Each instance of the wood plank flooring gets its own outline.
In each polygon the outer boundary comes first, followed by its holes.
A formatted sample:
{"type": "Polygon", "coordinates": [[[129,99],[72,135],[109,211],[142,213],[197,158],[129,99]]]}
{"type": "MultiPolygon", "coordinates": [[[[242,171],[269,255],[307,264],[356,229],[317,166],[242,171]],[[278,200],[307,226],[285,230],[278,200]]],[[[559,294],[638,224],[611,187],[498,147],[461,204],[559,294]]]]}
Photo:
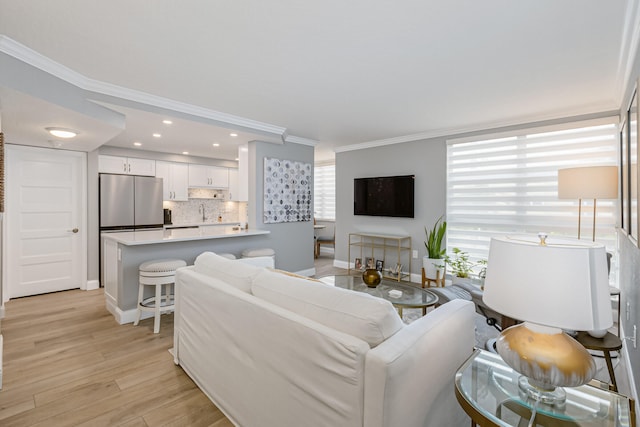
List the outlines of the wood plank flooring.
{"type": "Polygon", "coordinates": [[[173,314],[163,315],[160,334],[153,334],[153,318],[143,320],[138,327],[117,324],[105,308],[103,290],[89,291],[73,290],[12,300],[6,303],[6,315],[2,322],[4,341],[3,387],[0,393],[0,426],[205,426],[226,427],[233,426],[174,362],[169,350],[173,344],[173,314]]]}

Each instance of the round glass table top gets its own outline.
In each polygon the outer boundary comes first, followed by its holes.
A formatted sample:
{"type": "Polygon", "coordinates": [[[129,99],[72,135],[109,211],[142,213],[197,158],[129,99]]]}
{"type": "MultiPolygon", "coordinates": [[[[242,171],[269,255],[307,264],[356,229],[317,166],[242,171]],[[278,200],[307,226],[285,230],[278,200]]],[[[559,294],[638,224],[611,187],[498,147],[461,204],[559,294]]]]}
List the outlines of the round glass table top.
{"type": "Polygon", "coordinates": [[[373,288],[367,286],[363,281],[360,275],[355,276],[351,275],[332,275],[319,278],[321,282],[338,287],[365,293],[390,301],[394,306],[408,308],[423,308],[435,305],[438,301],[438,296],[427,290],[401,282],[383,279],[377,287],[373,288]]]}

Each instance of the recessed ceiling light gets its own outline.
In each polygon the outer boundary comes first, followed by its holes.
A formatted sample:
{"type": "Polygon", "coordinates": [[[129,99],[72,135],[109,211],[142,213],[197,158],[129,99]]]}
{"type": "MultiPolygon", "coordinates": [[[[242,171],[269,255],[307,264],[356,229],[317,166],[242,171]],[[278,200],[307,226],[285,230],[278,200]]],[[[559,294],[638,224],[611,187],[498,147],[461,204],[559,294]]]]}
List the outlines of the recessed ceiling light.
{"type": "Polygon", "coordinates": [[[235,161],[239,161],[239,158],[235,158],[235,161]]]}
{"type": "Polygon", "coordinates": [[[134,142],[133,145],[136,146],[142,146],[142,143],[140,142],[134,142]]]}
{"type": "Polygon", "coordinates": [[[212,143],[213,147],[218,147],[221,145],[218,143],[213,143],[213,145],[212,143]]]}
{"type": "Polygon", "coordinates": [[[182,153],[183,155],[187,155],[190,153],[187,151],[183,151],[182,153]]]}
{"type": "Polygon", "coordinates": [[[166,119],[161,122],[168,125],[169,125],[173,123],[171,120],[166,119]]]}
{"type": "Polygon", "coordinates": [[[232,137],[236,137],[239,135],[236,133],[230,133],[230,136],[232,137]]]}
{"type": "Polygon", "coordinates": [[[73,130],[69,129],[54,127],[47,127],[46,130],[52,135],[59,138],[63,138],[65,139],[72,138],[76,136],[77,136],[78,132],[73,130]]]}
{"type": "Polygon", "coordinates": [[[160,138],[161,136],[161,134],[157,133],[153,133],[152,136],[156,138],[160,138]]]}

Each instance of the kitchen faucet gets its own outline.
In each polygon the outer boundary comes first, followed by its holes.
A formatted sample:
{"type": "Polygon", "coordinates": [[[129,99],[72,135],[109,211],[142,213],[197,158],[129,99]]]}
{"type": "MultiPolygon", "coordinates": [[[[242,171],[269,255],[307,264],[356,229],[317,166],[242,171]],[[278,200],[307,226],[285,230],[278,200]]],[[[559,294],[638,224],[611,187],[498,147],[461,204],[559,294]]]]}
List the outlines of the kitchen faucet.
{"type": "Polygon", "coordinates": [[[199,210],[202,214],[202,221],[205,222],[206,220],[205,213],[205,209],[204,204],[201,204],[199,210]]]}

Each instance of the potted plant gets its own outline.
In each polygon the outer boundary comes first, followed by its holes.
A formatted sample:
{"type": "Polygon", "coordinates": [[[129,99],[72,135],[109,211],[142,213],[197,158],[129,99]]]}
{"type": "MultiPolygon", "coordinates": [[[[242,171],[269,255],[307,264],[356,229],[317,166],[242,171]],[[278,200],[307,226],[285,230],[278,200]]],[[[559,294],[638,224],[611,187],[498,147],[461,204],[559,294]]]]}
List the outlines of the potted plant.
{"type": "Polygon", "coordinates": [[[457,282],[457,279],[464,278],[469,278],[473,271],[474,267],[479,266],[485,266],[487,262],[486,260],[482,260],[475,262],[470,261],[468,253],[457,248],[452,248],[453,256],[445,255],[444,259],[444,263],[450,267],[452,275],[452,281],[453,283],[457,282]]]}
{"type": "Polygon", "coordinates": [[[446,249],[443,244],[443,241],[447,225],[446,221],[443,221],[442,215],[436,222],[431,230],[429,230],[425,227],[426,240],[424,242],[426,250],[426,254],[423,258],[423,266],[426,278],[437,279],[437,272],[443,270],[442,260],[446,253],[446,249]]]}

